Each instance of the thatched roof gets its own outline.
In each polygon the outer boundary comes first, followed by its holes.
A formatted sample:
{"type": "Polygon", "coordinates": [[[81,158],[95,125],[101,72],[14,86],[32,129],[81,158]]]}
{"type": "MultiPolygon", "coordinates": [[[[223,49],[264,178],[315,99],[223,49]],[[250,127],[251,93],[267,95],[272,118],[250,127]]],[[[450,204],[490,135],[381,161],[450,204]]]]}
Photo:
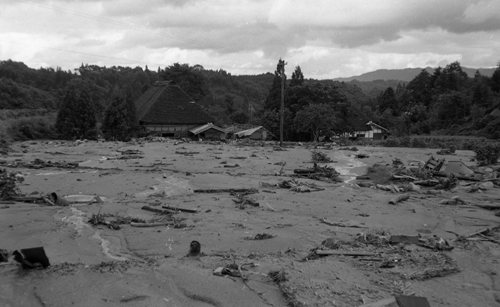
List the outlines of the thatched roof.
{"type": "Polygon", "coordinates": [[[135,103],[139,123],[144,124],[201,124],[199,125],[214,121],[211,117],[203,111],[201,107],[195,103],[193,99],[188,96],[179,86],[166,82],[157,83],[145,92],[135,103]]]}

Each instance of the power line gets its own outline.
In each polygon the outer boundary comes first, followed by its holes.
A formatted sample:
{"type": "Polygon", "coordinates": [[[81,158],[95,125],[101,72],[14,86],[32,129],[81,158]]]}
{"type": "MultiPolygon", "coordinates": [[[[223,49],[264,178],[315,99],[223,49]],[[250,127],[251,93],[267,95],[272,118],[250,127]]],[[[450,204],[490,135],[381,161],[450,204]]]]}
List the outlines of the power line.
{"type": "MultiPolygon", "coordinates": [[[[148,65],[146,62],[139,60],[121,57],[118,57],[103,55],[91,53],[78,51],[74,50],[55,48],[51,47],[47,47],[47,49],[55,50],[56,51],[69,53],[78,54],[89,56],[93,57],[110,59],[118,61],[122,61],[127,62],[148,65]]],[[[149,65],[158,66],[162,66],[161,64],[149,63],[149,65]]]]}
{"type": "Polygon", "coordinates": [[[28,0],[32,6],[36,6],[40,8],[47,9],[55,12],[59,11],[67,14],[76,16],[95,21],[102,23],[114,24],[115,25],[120,26],[135,27],[131,30],[138,30],[137,27],[144,27],[133,23],[125,22],[108,17],[104,16],[98,16],[75,10],[67,8],[51,5],[46,5],[39,3],[34,0],[28,0]]]}
{"type": "MultiPolygon", "coordinates": [[[[67,8],[51,5],[46,5],[39,3],[34,0],[28,0],[28,6],[37,7],[49,10],[58,13],[62,12],[62,13],[79,17],[86,19],[95,21],[100,23],[111,24],[115,26],[126,27],[126,30],[145,32],[148,30],[143,26],[128,22],[126,22],[103,16],[98,16],[67,8]]],[[[67,49],[56,48],[50,47],[46,47],[46,49],[55,50],[55,51],[83,55],[97,58],[106,59],[128,63],[132,63],[140,65],[165,66],[165,64],[151,63],[147,63],[142,60],[133,59],[122,57],[117,57],[108,55],[98,54],[67,49]]]]}

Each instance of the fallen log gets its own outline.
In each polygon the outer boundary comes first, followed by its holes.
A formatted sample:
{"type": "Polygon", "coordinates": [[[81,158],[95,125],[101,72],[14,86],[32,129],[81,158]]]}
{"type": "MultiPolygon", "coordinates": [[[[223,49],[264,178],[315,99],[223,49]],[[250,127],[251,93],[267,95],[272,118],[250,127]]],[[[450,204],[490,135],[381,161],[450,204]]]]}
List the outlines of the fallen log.
{"type": "Polygon", "coordinates": [[[394,198],[389,201],[389,204],[393,204],[394,205],[400,202],[402,202],[407,200],[411,197],[409,195],[405,194],[401,195],[397,196],[399,197],[394,198]]]}
{"type": "Polygon", "coordinates": [[[254,188],[222,188],[220,189],[196,189],[192,192],[197,193],[245,193],[247,194],[258,193],[258,190],[254,188]]]}
{"type": "Polygon", "coordinates": [[[39,197],[31,196],[13,196],[8,199],[10,200],[20,202],[43,202],[43,197],[37,196],[39,197]]]}
{"type": "Polygon", "coordinates": [[[131,222],[130,225],[134,227],[143,227],[143,228],[147,227],[151,227],[166,226],[174,225],[174,223],[172,222],[153,223],[147,223],[131,222]]]}
{"type": "Polygon", "coordinates": [[[378,255],[379,254],[361,251],[356,252],[350,251],[327,250],[317,250],[314,252],[318,255],[324,256],[335,255],[350,256],[357,257],[355,256],[370,257],[374,257],[378,255]]]}
{"type": "Polygon", "coordinates": [[[147,206],[144,206],[140,208],[143,210],[144,210],[156,213],[170,215],[175,213],[175,211],[163,209],[155,208],[147,206]]]}
{"type": "Polygon", "coordinates": [[[325,218],[320,218],[319,220],[323,223],[328,225],[331,226],[343,227],[356,228],[369,228],[367,227],[359,224],[359,223],[351,221],[345,223],[341,222],[333,222],[329,221],[325,218]]]}
{"type": "Polygon", "coordinates": [[[485,234],[495,230],[500,229],[500,225],[498,226],[484,228],[478,231],[472,233],[468,235],[464,235],[463,237],[465,238],[469,238],[480,234],[485,234]]]}
{"type": "Polygon", "coordinates": [[[472,204],[475,206],[480,207],[484,209],[491,210],[496,210],[500,209],[500,204],[497,204],[492,203],[488,204],[472,204]]]}
{"type": "Polygon", "coordinates": [[[428,180],[423,180],[415,181],[414,184],[424,186],[430,187],[438,185],[440,183],[439,180],[431,179],[426,179],[428,180]]]}
{"type": "Polygon", "coordinates": [[[407,180],[416,181],[417,179],[417,178],[412,176],[406,175],[394,175],[393,174],[392,179],[397,180],[407,180]]]}
{"type": "Polygon", "coordinates": [[[0,204],[15,204],[15,202],[13,201],[4,200],[0,200],[0,204]]]}
{"type": "Polygon", "coordinates": [[[188,209],[176,207],[168,206],[162,206],[163,209],[167,209],[168,210],[184,212],[189,213],[198,213],[198,210],[194,209],[188,209]]]}
{"type": "MultiPolygon", "coordinates": [[[[458,180],[473,181],[477,182],[481,181],[481,179],[469,176],[457,175],[455,175],[455,178],[460,179],[458,180]]],[[[433,175],[440,177],[446,177],[450,176],[448,174],[440,173],[436,173],[433,175]]]]}

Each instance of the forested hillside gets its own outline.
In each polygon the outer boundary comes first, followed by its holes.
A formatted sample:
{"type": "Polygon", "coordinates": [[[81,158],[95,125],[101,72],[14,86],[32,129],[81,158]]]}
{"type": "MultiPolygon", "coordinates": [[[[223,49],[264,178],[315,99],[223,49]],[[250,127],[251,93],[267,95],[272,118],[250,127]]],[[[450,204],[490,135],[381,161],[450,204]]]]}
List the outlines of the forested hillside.
{"type": "Polygon", "coordinates": [[[458,62],[454,62],[443,68],[438,68],[431,74],[424,69],[406,85],[400,85],[395,88],[390,87],[378,96],[376,103],[376,111],[379,116],[379,121],[390,128],[410,134],[426,134],[435,133],[448,134],[479,135],[496,138],[500,138],[500,65],[490,77],[484,76],[477,72],[471,79],[463,70],[458,62]]]}
{"type": "MultiPolygon", "coordinates": [[[[9,60],[0,62],[0,106],[3,110],[0,127],[0,133],[9,134],[15,139],[57,136],[55,117],[63,108],[72,123],[78,121],[79,112],[73,111],[80,102],[79,108],[93,110],[86,115],[94,118],[82,121],[95,122],[96,128],[79,135],[65,134],[65,138],[96,135],[102,125],[108,127],[105,119],[116,122],[112,114],[119,112],[133,112],[132,103],[157,80],[171,80],[180,86],[212,116],[218,125],[247,124],[263,125],[279,136],[279,110],[282,73],[277,69],[274,73],[235,76],[223,70],[206,70],[201,65],[176,64],[150,71],[149,67],[104,67],[83,64],[72,71],[48,68],[33,69],[22,63],[9,60]]],[[[431,73],[424,69],[413,79],[406,83],[396,81],[346,82],[311,79],[304,75],[299,66],[285,74],[285,138],[289,140],[307,140],[359,129],[370,119],[392,130],[394,134],[460,134],[479,135],[498,138],[500,129],[500,67],[489,77],[476,73],[472,78],[466,74],[459,63],[455,62],[443,68],[437,68],[431,73]]],[[[123,127],[132,134],[136,125],[132,123],[125,123],[123,127]]],[[[126,120],[133,121],[133,116],[126,115],[126,120]]]]}

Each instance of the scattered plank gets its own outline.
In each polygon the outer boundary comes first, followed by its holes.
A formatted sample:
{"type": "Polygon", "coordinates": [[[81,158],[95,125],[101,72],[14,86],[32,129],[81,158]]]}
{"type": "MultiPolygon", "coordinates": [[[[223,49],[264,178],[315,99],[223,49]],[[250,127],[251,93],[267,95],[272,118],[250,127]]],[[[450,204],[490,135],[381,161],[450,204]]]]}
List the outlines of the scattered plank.
{"type": "Polygon", "coordinates": [[[395,180],[404,180],[417,181],[417,178],[412,176],[406,175],[394,175],[391,177],[395,180]]]}
{"type": "Polygon", "coordinates": [[[468,235],[464,235],[463,237],[468,238],[478,235],[483,235],[496,230],[499,229],[500,229],[500,224],[499,226],[489,227],[481,229],[472,233],[468,235]]]}
{"type": "Polygon", "coordinates": [[[151,223],[147,223],[131,222],[130,225],[134,227],[150,227],[167,226],[174,225],[174,223],[173,222],[169,222],[151,223]]]}
{"type": "Polygon", "coordinates": [[[144,206],[140,208],[143,210],[144,210],[156,213],[169,215],[175,213],[175,211],[163,209],[155,208],[148,206],[144,206]]]}
{"type": "Polygon", "coordinates": [[[500,209],[500,204],[490,203],[488,204],[472,204],[475,206],[480,207],[484,209],[491,210],[496,210],[500,209]]]}
{"type": "Polygon", "coordinates": [[[38,197],[32,196],[14,196],[9,198],[11,199],[9,200],[20,202],[39,202],[43,201],[43,197],[37,196],[38,197]]]}
{"type": "Polygon", "coordinates": [[[333,222],[329,221],[325,218],[319,218],[320,222],[321,222],[330,226],[344,227],[357,228],[369,228],[367,227],[362,225],[356,222],[350,221],[345,223],[343,222],[333,222]]]}
{"type": "Polygon", "coordinates": [[[410,197],[409,195],[405,194],[401,195],[397,196],[399,197],[394,198],[389,201],[389,204],[393,204],[394,205],[401,202],[408,200],[410,197]]]}
{"type": "Polygon", "coordinates": [[[220,189],[196,189],[192,192],[197,193],[245,193],[247,194],[258,193],[258,190],[253,188],[247,189],[249,188],[222,188],[220,189]]]}
{"type": "Polygon", "coordinates": [[[121,299],[120,302],[121,303],[126,303],[136,301],[140,301],[145,300],[150,296],[142,295],[135,295],[133,296],[121,299]]]}
{"type": "Polygon", "coordinates": [[[317,250],[314,252],[318,255],[325,256],[334,255],[351,256],[355,257],[359,256],[366,257],[373,257],[378,256],[378,254],[369,252],[359,251],[355,252],[351,251],[328,250],[317,250]]]}
{"type": "Polygon", "coordinates": [[[189,213],[198,213],[198,210],[194,209],[189,209],[176,207],[168,206],[162,206],[163,209],[167,209],[168,210],[184,212],[189,213]]]}

